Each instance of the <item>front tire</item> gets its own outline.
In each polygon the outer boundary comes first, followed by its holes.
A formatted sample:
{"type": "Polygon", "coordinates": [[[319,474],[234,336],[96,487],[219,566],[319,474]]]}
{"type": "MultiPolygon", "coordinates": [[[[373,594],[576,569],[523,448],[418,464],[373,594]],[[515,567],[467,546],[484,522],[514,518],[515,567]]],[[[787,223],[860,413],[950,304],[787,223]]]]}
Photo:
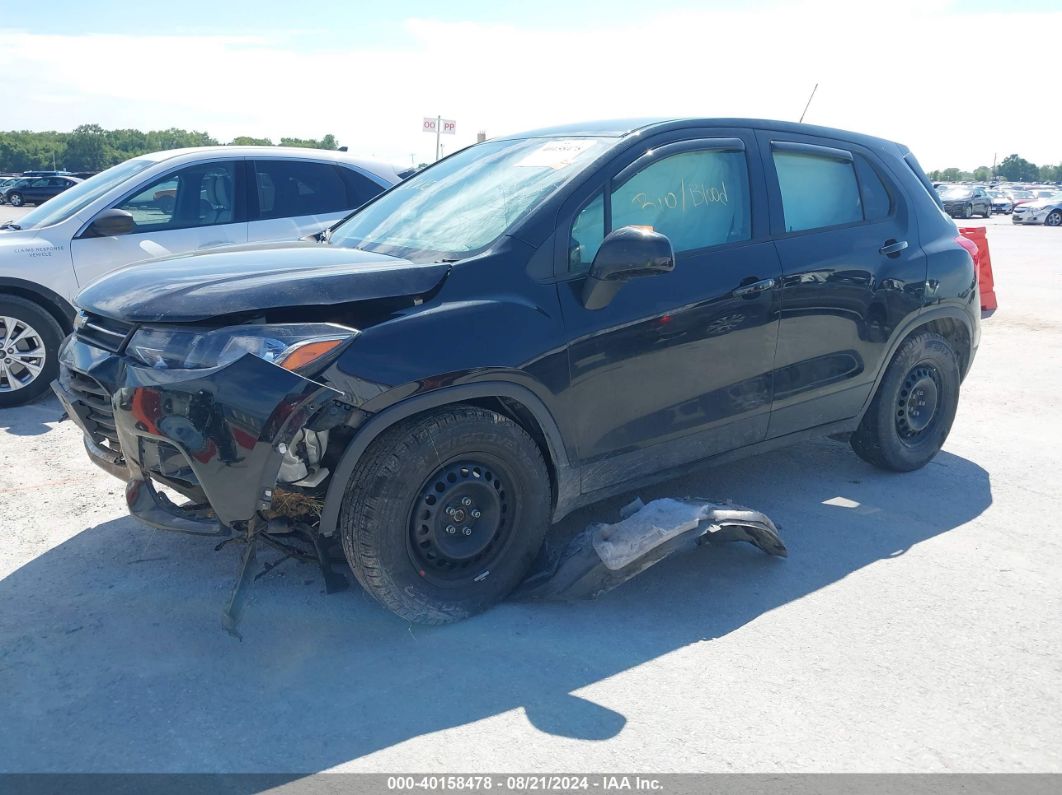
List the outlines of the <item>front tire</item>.
{"type": "Polygon", "coordinates": [[[1062,226],[1062,210],[1053,210],[1046,218],[1044,222],[1045,226],[1050,226],[1055,227],[1062,226]]]}
{"type": "Polygon", "coordinates": [[[24,203],[24,198],[21,193],[16,192],[12,192],[8,194],[8,201],[12,206],[17,207],[21,207],[24,203]]]}
{"type": "Polygon", "coordinates": [[[894,356],[859,427],[849,440],[855,452],[866,461],[882,469],[903,472],[919,469],[931,460],[943,446],[954,420],[958,402],[960,378],[958,357],[948,340],[936,333],[922,332],[906,340],[894,356]]]}
{"type": "Polygon", "coordinates": [[[409,622],[442,624],[460,620],[482,611],[504,598],[522,581],[539,550],[550,522],[551,491],[549,475],[539,448],[525,430],[506,416],[475,406],[457,405],[406,420],[387,430],[369,446],[352,475],[345,494],[339,524],[344,552],[359,583],[380,603],[409,622]]]}
{"type": "Polygon", "coordinates": [[[969,204],[963,205],[962,214],[963,219],[971,219],[973,216],[973,207],[969,204]]]}
{"type": "Polygon", "coordinates": [[[51,314],[35,303],[17,296],[2,295],[0,299],[0,408],[24,404],[38,397],[47,390],[58,373],[58,348],[63,336],[62,330],[51,314]]]}

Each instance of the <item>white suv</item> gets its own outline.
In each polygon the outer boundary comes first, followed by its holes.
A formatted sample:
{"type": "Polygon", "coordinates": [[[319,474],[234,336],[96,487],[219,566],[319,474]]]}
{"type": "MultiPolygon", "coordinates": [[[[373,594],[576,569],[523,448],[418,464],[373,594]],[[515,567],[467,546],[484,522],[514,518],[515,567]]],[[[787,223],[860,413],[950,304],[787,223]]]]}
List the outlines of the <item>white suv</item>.
{"type": "Polygon", "coordinates": [[[406,176],[390,164],[354,158],[342,152],[293,148],[224,146],[164,151],[132,158],[76,185],[13,222],[0,225],[0,407],[22,404],[42,393],[56,374],[58,342],[71,331],[74,311],[71,301],[78,291],[107,272],[135,262],[229,244],[290,240],[318,233],[406,176]]]}

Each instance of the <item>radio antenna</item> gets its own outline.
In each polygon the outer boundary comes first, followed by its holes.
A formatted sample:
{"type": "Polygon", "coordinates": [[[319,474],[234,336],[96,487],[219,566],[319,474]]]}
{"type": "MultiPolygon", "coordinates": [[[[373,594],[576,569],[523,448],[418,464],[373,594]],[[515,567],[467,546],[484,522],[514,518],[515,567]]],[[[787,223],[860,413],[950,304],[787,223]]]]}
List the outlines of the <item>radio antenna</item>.
{"type": "Polygon", "coordinates": [[[799,123],[802,123],[805,115],[810,104],[816,92],[818,87],[818,83],[815,84],[803,111],[800,118],[799,123]]]}

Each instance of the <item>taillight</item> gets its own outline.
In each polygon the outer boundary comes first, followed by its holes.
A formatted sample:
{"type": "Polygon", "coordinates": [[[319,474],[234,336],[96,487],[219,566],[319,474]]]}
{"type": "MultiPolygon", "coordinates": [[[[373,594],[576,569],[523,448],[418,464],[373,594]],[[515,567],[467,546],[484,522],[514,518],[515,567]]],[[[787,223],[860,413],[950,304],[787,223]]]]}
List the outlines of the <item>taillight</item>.
{"type": "Polygon", "coordinates": [[[955,242],[965,249],[971,255],[976,269],[979,265],[979,251],[977,245],[972,241],[961,235],[955,237],[955,242]]]}

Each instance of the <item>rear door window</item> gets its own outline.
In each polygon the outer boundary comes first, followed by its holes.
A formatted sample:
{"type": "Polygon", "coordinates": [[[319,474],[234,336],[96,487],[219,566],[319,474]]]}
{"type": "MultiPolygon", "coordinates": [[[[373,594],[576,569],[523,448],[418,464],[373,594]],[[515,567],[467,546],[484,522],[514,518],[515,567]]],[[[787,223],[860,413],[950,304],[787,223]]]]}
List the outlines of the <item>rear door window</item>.
{"type": "Polygon", "coordinates": [[[340,212],[353,207],[349,200],[347,184],[337,168],[331,164],[294,160],[259,160],[254,163],[258,197],[260,219],[269,219],[318,215],[340,212]]]}
{"type": "Polygon", "coordinates": [[[852,154],[838,151],[835,156],[825,147],[782,148],[776,144],[772,151],[782,201],[786,232],[790,232],[843,225],[862,221],[864,217],[861,197],[852,154]]]}

